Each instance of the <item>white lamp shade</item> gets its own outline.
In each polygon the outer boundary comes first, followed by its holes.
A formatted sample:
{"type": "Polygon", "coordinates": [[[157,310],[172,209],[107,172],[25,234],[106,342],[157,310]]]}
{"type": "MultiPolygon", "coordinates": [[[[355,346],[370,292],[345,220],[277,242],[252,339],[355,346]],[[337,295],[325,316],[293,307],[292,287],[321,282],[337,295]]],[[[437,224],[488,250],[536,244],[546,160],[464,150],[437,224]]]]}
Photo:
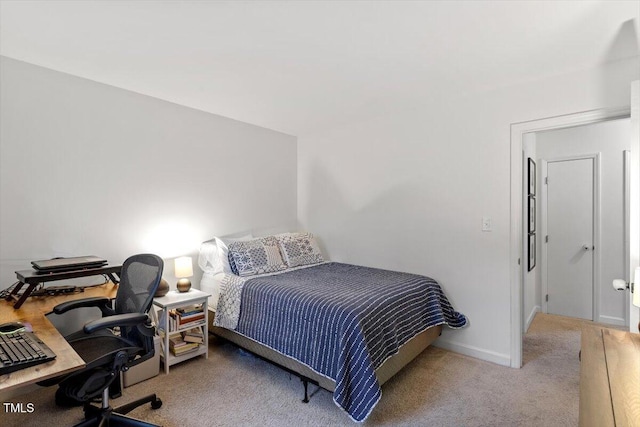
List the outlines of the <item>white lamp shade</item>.
{"type": "Polygon", "coordinates": [[[185,278],[193,276],[193,270],[192,261],[191,257],[184,256],[186,257],[180,257],[175,259],[175,276],[178,278],[185,278]]]}
{"type": "Polygon", "coordinates": [[[640,307],[640,267],[639,267],[635,269],[634,280],[634,291],[632,296],[632,300],[633,304],[637,307],[640,307]]]}

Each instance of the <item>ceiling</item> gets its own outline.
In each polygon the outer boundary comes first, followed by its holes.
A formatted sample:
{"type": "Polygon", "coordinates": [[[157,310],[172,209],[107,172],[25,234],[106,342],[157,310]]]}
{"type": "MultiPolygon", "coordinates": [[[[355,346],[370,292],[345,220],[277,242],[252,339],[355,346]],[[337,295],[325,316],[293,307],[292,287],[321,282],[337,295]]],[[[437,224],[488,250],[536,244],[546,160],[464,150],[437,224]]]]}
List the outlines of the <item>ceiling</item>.
{"type": "Polygon", "coordinates": [[[300,136],[343,123],[418,107],[435,99],[449,99],[463,93],[485,90],[595,66],[603,62],[638,55],[639,1],[422,1],[81,1],[0,1],[0,51],[2,55],[220,115],[300,136]]]}

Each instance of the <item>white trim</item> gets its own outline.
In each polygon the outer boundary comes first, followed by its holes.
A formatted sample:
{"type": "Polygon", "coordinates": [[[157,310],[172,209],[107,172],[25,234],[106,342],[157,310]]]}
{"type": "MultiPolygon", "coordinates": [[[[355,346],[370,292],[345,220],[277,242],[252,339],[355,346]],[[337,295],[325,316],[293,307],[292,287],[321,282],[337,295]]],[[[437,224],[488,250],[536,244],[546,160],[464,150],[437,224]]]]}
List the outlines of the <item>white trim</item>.
{"type": "Polygon", "coordinates": [[[594,203],[593,234],[594,242],[593,244],[595,248],[593,262],[593,320],[598,319],[600,315],[602,279],[601,274],[602,249],[601,220],[602,216],[601,197],[601,153],[596,153],[594,160],[594,203]]]}
{"type": "Polygon", "coordinates": [[[482,360],[498,364],[504,366],[510,366],[510,360],[508,354],[494,352],[481,348],[449,341],[445,341],[440,338],[432,344],[436,347],[482,360]]]}
{"type": "MultiPolygon", "coordinates": [[[[631,108],[631,140],[630,149],[631,153],[630,170],[630,201],[629,210],[630,216],[629,233],[630,237],[629,252],[629,261],[630,259],[629,271],[630,277],[633,277],[633,272],[640,263],[640,156],[640,80],[634,80],[631,85],[631,94],[630,98],[631,108]]],[[[639,309],[632,304],[632,298],[629,298],[629,331],[638,333],[638,322],[640,319],[639,309]]]]}
{"type": "Polygon", "coordinates": [[[609,316],[602,315],[598,318],[597,322],[612,325],[613,325],[625,327],[626,323],[625,319],[622,318],[609,316]]]}
{"type": "Polygon", "coordinates": [[[527,319],[526,324],[524,331],[525,335],[526,333],[530,327],[534,319],[536,314],[541,311],[541,307],[537,305],[533,307],[533,308],[527,319]]]}
{"type": "Polygon", "coordinates": [[[571,127],[630,116],[630,107],[595,110],[512,124],[511,129],[511,145],[510,161],[511,165],[510,188],[510,254],[509,258],[510,272],[511,310],[511,328],[510,367],[518,368],[522,367],[523,293],[522,287],[523,279],[523,267],[524,263],[522,247],[523,237],[523,197],[522,186],[523,172],[522,167],[523,137],[524,133],[571,127]]]}
{"type": "MultiPolygon", "coordinates": [[[[595,248],[593,254],[592,277],[592,320],[596,321],[600,316],[601,264],[601,204],[600,200],[601,188],[601,153],[566,156],[543,160],[545,166],[544,177],[548,177],[548,164],[558,162],[589,159],[593,160],[592,172],[593,184],[593,212],[592,233],[593,237],[592,244],[595,248]]],[[[548,205],[548,188],[545,184],[542,189],[541,195],[543,203],[541,214],[542,230],[544,236],[548,235],[548,213],[547,209],[548,205]]],[[[541,279],[541,287],[544,296],[548,293],[548,283],[547,270],[548,254],[546,241],[544,241],[542,246],[543,250],[542,257],[543,273],[541,279]]],[[[544,313],[548,313],[548,305],[545,298],[543,298],[544,313]]]]}
{"type": "Polygon", "coordinates": [[[548,284],[547,280],[548,270],[548,264],[547,262],[548,256],[546,236],[548,235],[547,210],[547,184],[546,179],[548,176],[548,162],[544,159],[540,159],[541,168],[542,184],[540,188],[540,209],[541,251],[541,273],[540,277],[541,289],[541,308],[543,313],[548,313],[548,302],[546,298],[548,294],[548,284]]]}
{"type": "Polygon", "coordinates": [[[630,181],[631,177],[630,172],[631,166],[631,154],[630,150],[625,150],[623,153],[623,177],[624,175],[623,184],[624,191],[623,207],[623,214],[624,222],[623,226],[624,244],[624,256],[625,258],[624,263],[625,273],[624,278],[627,282],[631,282],[629,261],[630,243],[630,215],[628,214],[630,207],[630,198],[631,194],[630,189],[630,181]]]}
{"type": "MultiPolygon", "coordinates": [[[[624,222],[623,226],[624,246],[624,279],[627,283],[631,283],[630,270],[630,240],[630,220],[631,202],[630,204],[631,196],[630,188],[631,172],[631,150],[625,150],[623,154],[623,169],[624,179],[623,183],[624,191],[624,201],[623,208],[624,222]]],[[[631,293],[625,291],[625,312],[626,326],[630,326],[631,309],[631,293]]]]}

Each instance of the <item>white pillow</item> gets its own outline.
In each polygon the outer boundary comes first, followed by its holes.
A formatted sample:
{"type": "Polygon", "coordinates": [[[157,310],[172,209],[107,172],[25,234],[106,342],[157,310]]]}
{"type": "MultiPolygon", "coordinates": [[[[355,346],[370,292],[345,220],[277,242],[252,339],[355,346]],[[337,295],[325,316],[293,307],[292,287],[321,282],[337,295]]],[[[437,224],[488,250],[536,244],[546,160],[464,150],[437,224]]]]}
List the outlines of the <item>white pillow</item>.
{"type": "Polygon", "coordinates": [[[216,237],[201,244],[198,260],[198,264],[203,271],[207,273],[216,274],[220,273],[233,274],[228,259],[228,244],[237,241],[248,241],[254,239],[252,233],[248,233],[243,235],[230,237],[216,237]]]}

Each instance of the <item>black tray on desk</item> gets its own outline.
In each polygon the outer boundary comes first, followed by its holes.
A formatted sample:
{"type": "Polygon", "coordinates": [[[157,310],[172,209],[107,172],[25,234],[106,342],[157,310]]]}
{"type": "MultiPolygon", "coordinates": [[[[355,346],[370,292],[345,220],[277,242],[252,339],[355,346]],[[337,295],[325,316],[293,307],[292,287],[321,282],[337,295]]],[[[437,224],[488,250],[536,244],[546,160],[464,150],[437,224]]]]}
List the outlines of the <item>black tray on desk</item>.
{"type": "Polygon", "coordinates": [[[107,275],[113,283],[119,283],[119,276],[121,272],[122,265],[108,266],[92,268],[87,268],[69,271],[43,273],[32,269],[17,271],[15,272],[19,282],[7,297],[7,301],[15,300],[14,309],[19,308],[31,294],[33,290],[39,283],[43,283],[53,281],[100,275],[107,275]],[[28,286],[22,294],[17,294],[26,283],[28,286]]]}

